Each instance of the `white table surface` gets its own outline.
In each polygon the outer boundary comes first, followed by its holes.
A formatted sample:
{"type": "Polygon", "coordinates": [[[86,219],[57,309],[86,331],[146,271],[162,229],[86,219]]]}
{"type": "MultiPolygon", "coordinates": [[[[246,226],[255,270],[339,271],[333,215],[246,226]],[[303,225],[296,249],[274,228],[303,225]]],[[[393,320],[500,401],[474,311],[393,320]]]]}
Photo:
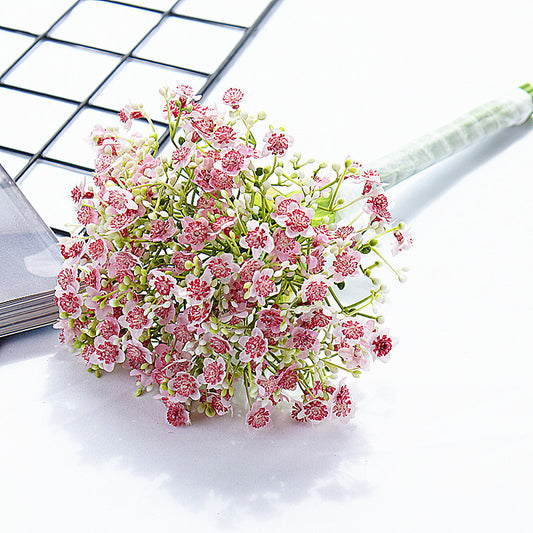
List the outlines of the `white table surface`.
{"type": "MultiPolygon", "coordinates": [[[[533,408],[532,287],[533,133],[530,121],[428,170],[395,189],[393,214],[411,224],[417,247],[402,259],[410,269],[408,283],[394,286],[384,315],[399,342],[388,365],[378,365],[351,385],[357,404],[357,415],[350,424],[301,427],[280,416],[271,432],[250,434],[240,417],[196,421],[186,429],[173,429],[166,423],[162,406],[148,396],[133,397],[134,384],[125,371],[95,379],[58,344],[55,330],[46,328],[0,340],[0,518],[2,531],[286,531],[439,532],[533,531],[533,408]]],[[[342,161],[346,154],[366,162],[515,86],[533,80],[533,4],[529,0],[494,3],[450,0],[438,6],[420,0],[365,2],[284,0],[223,78],[219,92],[232,85],[244,89],[250,110],[266,109],[273,124],[284,126],[295,138],[295,149],[319,158],[342,161]]]]}

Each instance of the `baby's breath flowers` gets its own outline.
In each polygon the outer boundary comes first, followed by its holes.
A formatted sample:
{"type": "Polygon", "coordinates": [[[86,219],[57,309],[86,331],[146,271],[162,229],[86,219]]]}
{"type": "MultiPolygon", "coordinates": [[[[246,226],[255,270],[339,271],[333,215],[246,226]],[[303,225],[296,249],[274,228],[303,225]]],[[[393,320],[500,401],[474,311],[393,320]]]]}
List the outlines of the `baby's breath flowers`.
{"type": "MultiPolygon", "coordinates": [[[[226,113],[200,104],[190,87],[182,85],[172,90],[162,90],[173,150],[165,157],[159,154],[158,136],[121,135],[117,130],[98,128],[92,133],[97,152],[93,185],[81,184],[72,191],[80,227],[60,245],[65,261],[57,280],[56,299],[60,312],[60,339],[70,345],[95,375],[123,364],[137,381],[136,395],[155,388],[167,411],[167,421],[174,426],[189,425],[193,409],[210,417],[230,413],[238,381],[243,384],[249,406],[246,423],[255,430],[271,425],[274,406],[288,402],[294,421],[316,423],[329,418],[348,421],[355,408],[342,372],[356,377],[376,360],[388,361],[394,343],[376,310],[385,290],[374,271],[387,267],[401,277],[386,257],[409,247],[413,241],[402,224],[392,224],[388,201],[377,173],[350,160],[331,167],[287,153],[294,141],[283,129],[264,126],[264,112],[254,117],[241,110],[242,91],[230,88],[222,98],[226,113]],[[367,291],[356,302],[342,304],[341,292],[353,280],[367,291]],[[356,194],[343,200],[339,195],[348,182],[356,194]],[[350,213],[351,220],[340,217],[344,209],[350,213]]],[[[148,118],[141,107],[127,107],[119,115],[128,131],[134,119],[148,118]]]]}

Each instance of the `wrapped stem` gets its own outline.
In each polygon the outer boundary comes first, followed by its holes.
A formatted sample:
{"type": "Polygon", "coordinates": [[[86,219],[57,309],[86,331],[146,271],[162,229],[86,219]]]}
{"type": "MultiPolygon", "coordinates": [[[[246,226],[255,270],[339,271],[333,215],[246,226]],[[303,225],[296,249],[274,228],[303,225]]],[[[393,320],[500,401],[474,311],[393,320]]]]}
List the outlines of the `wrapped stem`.
{"type": "Polygon", "coordinates": [[[496,99],[476,108],[448,124],[411,142],[393,153],[374,161],[370,166],[378,171],[386,188],[390,187],[442,160],[489,136],[497,133],[508,127],[523,124],[533,112],[533,87],[528,83],[519,88],[515,89],[506,96],[496,99]]]}

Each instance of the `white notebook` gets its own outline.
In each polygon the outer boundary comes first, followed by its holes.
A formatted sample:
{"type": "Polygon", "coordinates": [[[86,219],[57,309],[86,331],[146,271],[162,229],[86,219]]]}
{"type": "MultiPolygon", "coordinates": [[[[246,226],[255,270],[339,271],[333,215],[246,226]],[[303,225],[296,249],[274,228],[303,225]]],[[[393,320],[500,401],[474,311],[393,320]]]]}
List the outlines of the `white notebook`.
{"type": "Polygon", "coordinates": [[[51,324],[57,320],[57,309],[54,302],[54,292],[58,272],[61,268],[62,260],[57,240],[54,234],[43,221],[1,165],[0,167],[0,337],[45,325],[51,324]]]}

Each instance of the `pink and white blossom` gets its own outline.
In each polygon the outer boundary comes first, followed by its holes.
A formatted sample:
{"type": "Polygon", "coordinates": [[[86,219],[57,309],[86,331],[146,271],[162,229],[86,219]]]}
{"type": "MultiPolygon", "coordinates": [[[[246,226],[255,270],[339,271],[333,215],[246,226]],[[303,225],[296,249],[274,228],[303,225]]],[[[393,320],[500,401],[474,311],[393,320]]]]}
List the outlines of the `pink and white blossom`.
{"type": "Polygon", "coordinates": [[[264,222],[260,224],[255,220],[249,220],[246,225],[247,233],[240,238],[239,244],[245,249],[251,250],[253,259],[258,259],[262,253],[270,253],[274,248],[274,242],[270,232],[268,224],[264,222]]]}

